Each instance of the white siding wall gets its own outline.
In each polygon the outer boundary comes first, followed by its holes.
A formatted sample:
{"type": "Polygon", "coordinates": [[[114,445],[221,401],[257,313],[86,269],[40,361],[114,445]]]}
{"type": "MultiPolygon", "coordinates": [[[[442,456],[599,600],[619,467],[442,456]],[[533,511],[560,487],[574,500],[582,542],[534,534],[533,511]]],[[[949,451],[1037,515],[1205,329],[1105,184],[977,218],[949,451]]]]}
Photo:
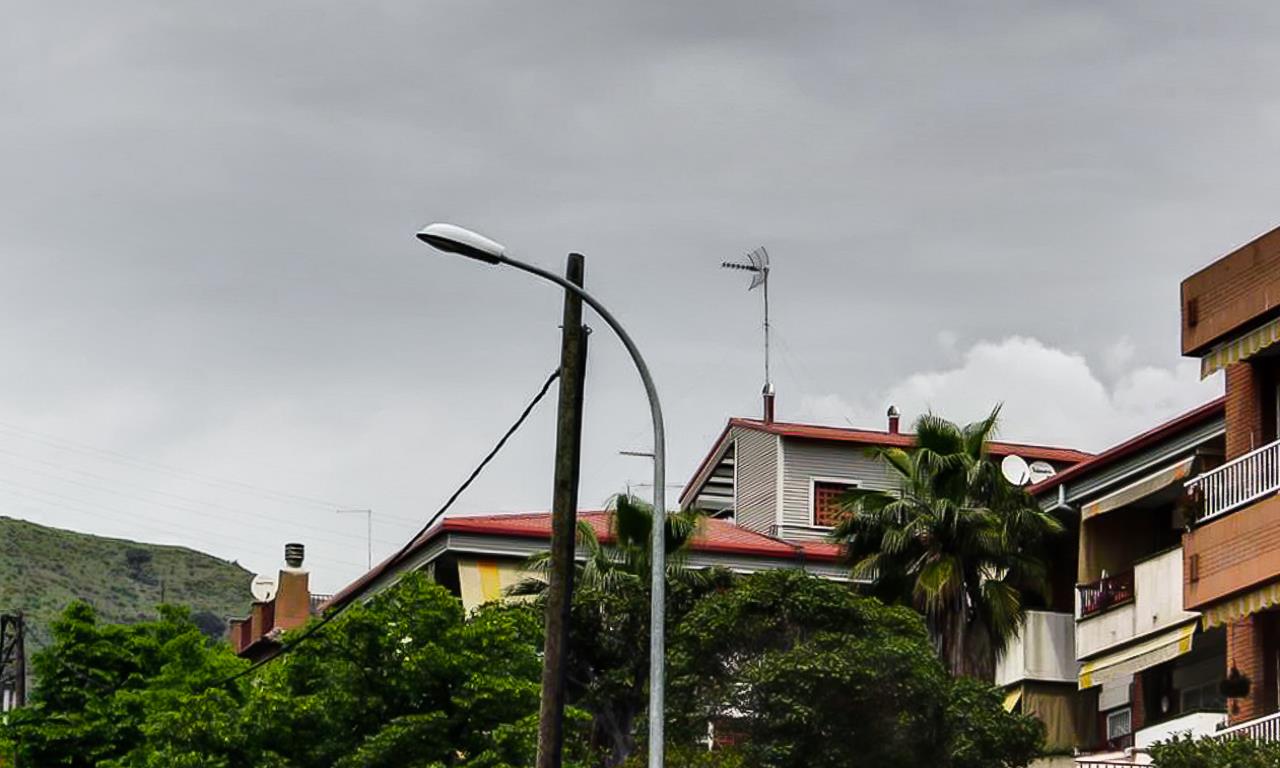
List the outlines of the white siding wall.
{"type": "Polygon", "coordinates": [[[735,428],[736,452],[735,456],[737,476],[735,491],[735,520],[739,526],[768,535],[772,534],[776,520],[777,492],[777,449],[778,439],[775,435],[747,429],[735,428]]]}
{"type": "Polygon", "coordinates": [[[882,462],[867,455],[864,446],[854,444],[822,442],[800,439],[784,438],[784,452],[782,504],[782,529],[779,534],[786,538],[821,538],[826,530],[813,528],[811,501],[811,482],[813,478],[852,482],[863,488],[883,490],[896,490],[897,485],[882,462]]]}

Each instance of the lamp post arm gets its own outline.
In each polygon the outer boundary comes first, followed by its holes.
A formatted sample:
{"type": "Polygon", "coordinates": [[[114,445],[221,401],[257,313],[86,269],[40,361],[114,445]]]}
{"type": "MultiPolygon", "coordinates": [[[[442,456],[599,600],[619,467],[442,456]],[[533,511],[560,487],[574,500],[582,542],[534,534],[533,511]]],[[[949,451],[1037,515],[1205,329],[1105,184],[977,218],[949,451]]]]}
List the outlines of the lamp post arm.
{"type": "Polygon", "coordinates": [[[552,282],[577,295],[597,313],[619,338],[635,364],[644,386],[650,407],[653,432],[653,515],[651,533],[650,674],[649,723],[649,768],[664,768],[665,722],[664,716],[665,686],[665,579],[666,563],[665,540],[665,432],[659,396],[645,360],[627,332],[608,310],[585,290],[557,274],[502,254],[497,263],[505,264],[552,282]]]}

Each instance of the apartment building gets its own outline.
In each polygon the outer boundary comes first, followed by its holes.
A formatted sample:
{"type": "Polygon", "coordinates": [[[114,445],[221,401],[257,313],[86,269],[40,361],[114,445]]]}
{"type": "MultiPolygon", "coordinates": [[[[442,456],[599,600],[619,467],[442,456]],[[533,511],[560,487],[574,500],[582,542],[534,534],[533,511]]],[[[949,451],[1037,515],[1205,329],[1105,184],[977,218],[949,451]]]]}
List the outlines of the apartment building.
{"type": "Polygon", "coordinates": [[[1184,280],[1181,286],[1182,354],[1200,359],[1204,378],[1223,370],[1225,389],[1224,462],[1195,476],[1188,485],[1194,502],[1183,547],[1184,571],[1183,592],[1184,608],[1202,614],[1204,628],[1223,627],[1226,635],[1225,675],[1232,681],[1229,719],[1257,736],[1280,737],[1276,713],[1280,705],[1280,535],[1280,447],[1277,423],[1280,413],[1280,230],[1274,230],[1226,255],[1184,280]]]}
{"type": "Polygon", "coordinates": [[[1043,507],[1078,525],[1074,610],[1069,615],[1030,613],[1022,642],[1029,657],[1059,662],[1049,669],[1064,683],[1049,690],[1072,704],[1046,710],[1057,715],[1043,720],[1058,733],[1058,745],[1075,746],[1093,760],[1123,760],[1174,733],[1212,734],[1227,721],[1227,707],[1220,689],[1225,674],[1226,640],[1224,630],[1200,627],[1199,614],[1183,608],[1183,536],[1189,514],[1184,485],[1193,476],[1222,463],[1225,401],[1216,400],[1111,448],[1030,488],[1043,507]],[[1072,635],[1072,641],[1062,639],[1063,624],[1072,635]],[[1068,663],[1063,663],[1068,647],[1074,650],[1068,663]],[[1065,739],[1069,719],[1073,740],[1065,739]]]}

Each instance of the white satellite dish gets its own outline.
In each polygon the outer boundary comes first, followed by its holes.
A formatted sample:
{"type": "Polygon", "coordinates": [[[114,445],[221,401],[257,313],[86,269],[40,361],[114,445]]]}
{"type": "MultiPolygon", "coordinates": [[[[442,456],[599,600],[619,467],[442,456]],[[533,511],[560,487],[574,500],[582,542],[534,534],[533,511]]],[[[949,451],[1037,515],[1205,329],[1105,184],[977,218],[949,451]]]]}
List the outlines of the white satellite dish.
{"type": "Polygon", "coordinates": [[[259,602],[266,602],[271,600],[275,597],[277,590],[277,585],[276,580],[272,577],[260,574],[254,576],[251,582],[251,592],[255,600],[259,602]]]}
{"type": "Polygon", "coordinates": [[[1046,461],[1038,460],[1031,463],[1028,468],[1030,476],[1029,481],[1032,484],[1041,482],[1051,477],[1056,474],[1056,469],[1046,461]]]}
{"type": "Polygon", "coordinates": [[[1005,457],[1001,463],[1001,470],[1004,477],[1011,484],[1017,486],[1022,486],[1027,484],[1030,479],[1031,475],[1030,469],[1026,461],[1019,456],[1011,454],[1005,457]]]}

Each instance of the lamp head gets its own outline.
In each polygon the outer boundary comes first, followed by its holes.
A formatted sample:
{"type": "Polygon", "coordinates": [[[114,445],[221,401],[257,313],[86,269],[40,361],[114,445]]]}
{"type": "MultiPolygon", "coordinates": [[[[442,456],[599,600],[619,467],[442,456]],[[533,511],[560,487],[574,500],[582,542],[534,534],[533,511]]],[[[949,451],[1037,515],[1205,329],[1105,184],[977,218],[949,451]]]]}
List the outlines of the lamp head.
{"type": "Polygon", "coordinates": [[[454,225],[442,223],[433,223],[416,234],[417,238],[439,250],[454,253],[495,265],[502,262],[506,250],[504,246],[477,233],[454,225]]]}

